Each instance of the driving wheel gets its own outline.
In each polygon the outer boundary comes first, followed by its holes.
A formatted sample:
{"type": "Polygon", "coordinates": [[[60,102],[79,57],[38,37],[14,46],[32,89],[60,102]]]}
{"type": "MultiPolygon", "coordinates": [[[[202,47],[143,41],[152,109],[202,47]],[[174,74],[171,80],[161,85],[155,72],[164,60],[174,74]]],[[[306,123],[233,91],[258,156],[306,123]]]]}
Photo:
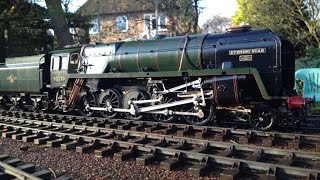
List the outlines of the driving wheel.
{"type": "MultiPolygon", "coordinates": [[[[147,95],[144,91],[136,89],[132,89],[128,91],[127,91],[123,98],[123,108],[128,109],[130,109],[130,106],[129,101],[134,101],[145,100],[147,99],[147,95]]],[[[129,119],[135,120],[139,120],[143,118],[143,115],[139,113],[134,115],[133,115],[130,113],[125,113],[126,118],[129,119]]],[[[136,106],[142,107],[146,104],[139,104],[136,106]]]]}
{"type": "Polygon", "coordinates": [[[273,108],[268,106],[259,106],[252,109],[252,112],[249,118],[249,122],[251,126],[255,129],[260,130],[269,130],[274,126],[276,119],[276,114],[273,108]]]}
{"type": "Polygon", "coordinates": [[[91,107],[95,107],[96,105],[96,99],[94,94],[90,92],[81,92],[79,95],[78,100],[78,104],[77,102],[78,107],[78,111],[80,114],[80,115],[89,117],[93,115],[94,113],[94,111],[86,109],[87,105],[89,105],[91,107]]]}
{"type": "MultiPolygon", "coordinates": [[[[176,118],[176,116],[172,115],[156,114],[152,114],[152,116],[156,121],[163,122],[171,122],[175,120],[176,118]]],[[[167,94],[163,95],[163,97],[161,101],[162,102],[157,102],[151,103],[152,106],[157,105],[164,104],[168,103],[173,102],[177,99],[176,98],[173,94],[168,93],[170,94],[167,94]]],[[[152,99],[156,99],[160,96],[157,95],[154,95],[153,94],[152,99]]],[[[163,110],[165,109],[160,109],[160,111],[163,110]]]]}
{"type": "Polygon", "coordinates": [[[206,105],[205,107],[199,106],[195,106],[192,104],[186,105],[185,111],[187,112],[191,112],[195,113],[199,112],[200,108],[203,111],[204,115],[204,117],[202,118],[197,117],[199,116],[195,116],[185,115],[183,116],[184,120],[190,124],[195,125],[204,125],[210,121],[215,119],[216,118],[216,114],[215,109],[213,104],[208,101],[207,103],[206,101],[206,105]]]}
{"type": "MultiPolygon", "coordinates": [[[[111,88],[113,89],[108,89],[100,93],[98,101],[100,107],[107,107],[107,104],[110,104],[112,108],[120,108],[122,103],[122,101],[121,103],[122,97],[119,91],[115,89],[111,88]]],[[[118,112],[112,111],[114,112],[104,111],[99,111],[100,115],[106,118],[110,118],[109,119],[116,117],[118,114],[118,112]]]]}

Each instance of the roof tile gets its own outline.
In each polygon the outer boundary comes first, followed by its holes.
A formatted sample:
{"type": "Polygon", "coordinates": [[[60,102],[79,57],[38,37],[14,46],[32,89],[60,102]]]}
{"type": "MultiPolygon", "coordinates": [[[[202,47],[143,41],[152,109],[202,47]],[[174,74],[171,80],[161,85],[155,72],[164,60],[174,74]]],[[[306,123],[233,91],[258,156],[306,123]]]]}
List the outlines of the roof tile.
{"type": "Polygon", "coordinates": [[[150,11],[154,11],[154,1],[152,0],[87,0],[87,1],[80,9],[81,16],[82,15],[94,15],[98,13],[99,14],[111,14],[124,13],[133,12],[150,11]]]}

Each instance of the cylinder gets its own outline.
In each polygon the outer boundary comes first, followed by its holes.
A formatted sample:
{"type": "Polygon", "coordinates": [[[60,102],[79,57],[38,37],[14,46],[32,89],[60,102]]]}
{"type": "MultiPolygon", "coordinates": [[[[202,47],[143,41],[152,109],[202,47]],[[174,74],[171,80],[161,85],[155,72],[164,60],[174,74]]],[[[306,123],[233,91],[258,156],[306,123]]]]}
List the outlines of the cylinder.
{"type": "Polygon", "coordinates": [[[242,89],[239,85],[239,81],[243,81],[246,80],[246,75],[234,75],[230,76],[217,76],[205,79],[204,78],[203,85],[204,87],[208,88],[212,88],[213,92],[213,100],[214,104],[219,105],[236,105],[241,104],[243,98],[241,93],[242,89]]]}

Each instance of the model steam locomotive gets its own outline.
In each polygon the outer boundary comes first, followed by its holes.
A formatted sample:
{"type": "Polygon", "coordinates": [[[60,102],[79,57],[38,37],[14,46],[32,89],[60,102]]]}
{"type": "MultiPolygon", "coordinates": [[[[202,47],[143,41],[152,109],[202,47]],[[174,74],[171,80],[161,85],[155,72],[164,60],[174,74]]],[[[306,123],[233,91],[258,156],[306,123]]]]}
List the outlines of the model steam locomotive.
{"type": "Polygon", "coordinates": [[[5,63],[0,68],[0,80],[1,104],[5,109],[17,108],[29,111],[36,110],[64,111],[77,110],[81,115],[90,116],[99,114],[107,119],[122,116],[132,119],[140,119],[147,116],[152,116],[156,121],[167,122],[183,119],[192,124],[203,125],[225,115],[241,121],[248,121],[254,128],[266,130],[287,118],[289,113],[295,115],[293,121],[301,120],[305,116],[304,109],[305,100],[300,96],[295,95],[294,86],[294,49],[291,43],[280,38],[267,29],[253,30],[247,26],[228,29],[227,33],[191,35],[176,37],[168,37],[152,40],[78,46],[55,50],[40,56],[7,58],[5,63]]]}

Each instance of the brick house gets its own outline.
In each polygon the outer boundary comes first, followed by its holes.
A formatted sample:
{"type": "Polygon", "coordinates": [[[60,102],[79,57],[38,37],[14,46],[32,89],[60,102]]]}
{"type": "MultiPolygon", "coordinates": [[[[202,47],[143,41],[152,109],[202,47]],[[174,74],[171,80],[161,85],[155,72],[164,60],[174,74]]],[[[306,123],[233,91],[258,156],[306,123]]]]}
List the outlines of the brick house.
{"type": "Polygon", "coordinates": [[[158,16],[158,21],[156,22],[157,17],[155,12],[156,6],[155,1],[151,0],[88,0],[80,9],[81,16],[88,16],[92,17],[92,26],[89,31],[90,38],[91,42],[112,42],[122,40],[147,39],[156,34],[156,32],[159,34],[170,34],[169,30],[168,30],[166,25],[169,21],[165,14],[159,11],[157,14],[158,16]]]}

